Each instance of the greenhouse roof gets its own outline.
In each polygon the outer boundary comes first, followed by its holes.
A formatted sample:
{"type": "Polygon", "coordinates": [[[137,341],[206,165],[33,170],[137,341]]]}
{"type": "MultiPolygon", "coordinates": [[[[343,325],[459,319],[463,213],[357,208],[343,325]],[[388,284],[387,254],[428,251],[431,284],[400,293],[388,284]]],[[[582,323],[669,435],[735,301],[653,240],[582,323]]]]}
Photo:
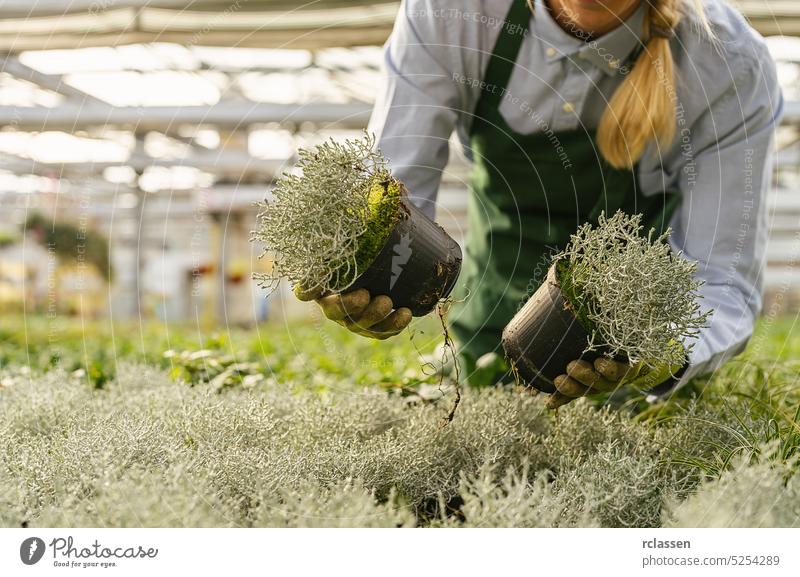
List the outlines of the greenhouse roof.
{"type": "MultiPolygon", "coordinates": [[[[283,0],[108,0],[4,0],[0,5],[0,50],[11,52],[120,45],[156,42],[201,46],[315,49],[324,47],[374,45],[383,43],[390,33],[399,3],[395,0],[317,0],[305,2],[291,2],[283,0]]],[[[764,35],[800,35],[800,4],[795,0],[734,0],[733,4],[739,8],[764,35]]]]}
{"type": "Polygon", "coordinates": [[[330,46],[349,46],[381,44],[390,33],[399,2],[383,0],[320,0],[302,3],[279,0],[234,0],[226,2],[215,0],[7,0],[0,3],[0,50],[12,52],[119,45],[153,42],[167,42],[188,45],[312,49],[330,46]]]}

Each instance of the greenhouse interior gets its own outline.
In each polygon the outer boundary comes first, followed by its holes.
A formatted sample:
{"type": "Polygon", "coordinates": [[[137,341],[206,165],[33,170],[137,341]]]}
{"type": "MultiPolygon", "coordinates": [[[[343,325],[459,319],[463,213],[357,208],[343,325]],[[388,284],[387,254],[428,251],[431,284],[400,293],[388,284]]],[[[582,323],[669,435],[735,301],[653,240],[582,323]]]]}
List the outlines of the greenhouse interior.
{"type": "MultiPolygon", "coordinates": [[[[292,166],[296,149],[328,139],[357,135],[366,127],[379,76],[383,43],[389,35],[399,3],[350,0],[316,2],[305,7],[277,0],[241,2],[146,0],[60,2],[11,0],[0,5],[0,48],[4,53],[0,84],[0,232],[0,305],[5,310],[48,311],[81,316],[217,322],[248,326],[277,313],[302,317],[310,308],[286,296],[286,286],[268,295],[251,277],[272,265],[249,239],[258,211],[255,203],[269,197],[273,180],[292,166]],[[76,271],[74,262],[52,262],[43,238],[25,223],[34,216],[76,227],[108,244],[107,257],[76,271]]],[[[800,7],[793,1],[742,0],[735,2],[756,29],[766,36],[786,99],[786,112],[778,134],[774,186],[769,199],[771,229],[765,285],[771,305],[795,311],[800,303],[800,271],[795,262],[800,246],[800,43],[800,7]]],[[[439,222],[459,241],[466,233],[468,162],[454,145],[437,204],[439,222]]]]}
{"type": "Polygon", "coordinates": [[[800,0],[0,0],[0,576],[65,570],[117,568],[115,575],[296,574],[595,574],[688,573],[799,575],[800,459],[800,0]],[[386,528],[384,532],[288,531],[295,528],[386,528]]]}

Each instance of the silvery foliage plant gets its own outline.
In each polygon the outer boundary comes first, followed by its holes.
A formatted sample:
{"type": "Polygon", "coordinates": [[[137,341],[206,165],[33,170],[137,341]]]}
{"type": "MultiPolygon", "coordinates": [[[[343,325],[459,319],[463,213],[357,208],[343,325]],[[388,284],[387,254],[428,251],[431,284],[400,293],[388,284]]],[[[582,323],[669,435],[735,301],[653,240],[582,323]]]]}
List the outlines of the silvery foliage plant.
{"type": "Polygon", "coordinates": [[[263,288],[274,289],[282,277],[306,291],[340,292],[348,287],[360,273],[356,260],[359,239],[367,229],[369,214],[369,192],[376,178],[383,178],[387,173],[386,160],[378,150],[374,150],[374,138],[366,133],[364,138],[337,142],[331,139],[312,149],[300,149],[295,171],[282,175],[275,185],[271,199],[258,204],[262,208],[252,240],[264,242],[266,249],[261,256],[271,255],[273,262],[272,272],[254,274],[263,288]]]}
{"type": "Polygon", "coordinates": [[[620,211],[610,218],[600,215],[597,227],[583,224],[572,237],[566,249],[555,257],[555,261],[566,263],[567,279],[575,288],[572,305],[588,319],[592,329],[586,350],[604,350],[609,357],[625,357],[632,365],[640,361],[649,366],[660,364],[683,365],[693,345],[692,340],[707,323],[712,311],[701,312],[698,290],[703,282],[693,277],[697,264],[672,251],[667,241],[671,230],[657,237],[652,229],[646,236],[642,235],[641,215],[628,215],[620,211]]]}

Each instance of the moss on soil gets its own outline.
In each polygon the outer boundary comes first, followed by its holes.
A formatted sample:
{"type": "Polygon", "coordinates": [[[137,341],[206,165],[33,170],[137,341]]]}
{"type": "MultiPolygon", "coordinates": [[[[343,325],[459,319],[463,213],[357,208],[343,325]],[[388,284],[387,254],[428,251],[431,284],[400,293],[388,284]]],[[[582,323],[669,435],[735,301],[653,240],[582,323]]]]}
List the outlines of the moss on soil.
{"type": "Polygon", "coordinates": [[[369,192],[369,212],[367,230],[360,236],[356,258],[359,274],[364,272],[374,261],[382,249],[398,217],[402,187],[401,183],[386,173],[377,176],[369,192]]]}
{"type": "Polygon", "coordinates": [[[563,296],[570,309],[586,331],[590,333],[594,331],[593,323],[588,319],[588,312],[585,307],[577,306],[580,301],[579,288],[573,283],[570,263],[562,259],[555,262],[555,275],[563,296]]]}

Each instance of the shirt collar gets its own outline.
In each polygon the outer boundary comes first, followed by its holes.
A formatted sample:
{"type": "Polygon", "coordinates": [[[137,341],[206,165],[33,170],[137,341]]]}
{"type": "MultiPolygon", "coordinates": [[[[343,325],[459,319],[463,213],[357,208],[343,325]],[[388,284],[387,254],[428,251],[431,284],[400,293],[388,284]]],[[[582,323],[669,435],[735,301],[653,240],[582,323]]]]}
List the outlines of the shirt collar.
{"type": "Polygon", "coordinates": [[[610,75],[627,72],[622,65],[627,61],[632,51],[642,43],[644,22],[648,2],[642,1],[636,10],[618,27],[596,39],[585,41],[570,34],[560,27],[548,10],[543,0],[535,0],[533,26],[534,35],[545,44],[545,56],[549,64],[566,57],[577,58],[588,61],[610,75]]]}

